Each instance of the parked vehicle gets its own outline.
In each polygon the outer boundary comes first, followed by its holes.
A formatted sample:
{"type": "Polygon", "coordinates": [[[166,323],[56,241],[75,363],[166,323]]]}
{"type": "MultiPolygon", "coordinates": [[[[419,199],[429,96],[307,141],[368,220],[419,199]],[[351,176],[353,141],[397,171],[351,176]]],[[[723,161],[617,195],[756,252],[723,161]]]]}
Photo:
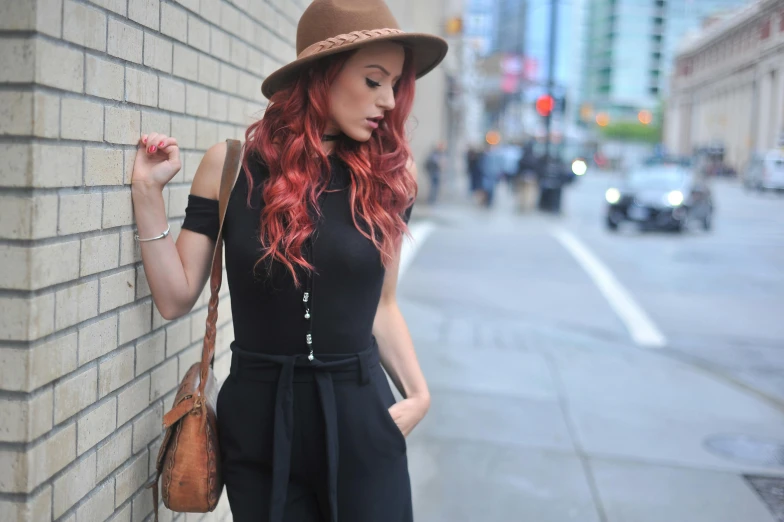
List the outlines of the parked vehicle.
{"type": "Polygon", "coordinates": [[[759,191],[775,190],[780,191],[784,191],[784,149],[779,150],[772,150],[762,154],[755,154],[751,159],[748,165],[744,178],[744,187],[751,189],[755,189],[759,191]]]}
{"type": "Polygon", "coordinates": [[[607,202],[606,225],[608,229],[614,231],[624,222],[632,222],[644,229],[669,229],[681,232],[689,223],[698,222],[706,232],[712,228],[714,205],[710,188],[705,180],[692,169],[679,164],[654,164],[640,166],[632,171],[619,186],[610,188],[606,191],[605,198],[607,202]]]}

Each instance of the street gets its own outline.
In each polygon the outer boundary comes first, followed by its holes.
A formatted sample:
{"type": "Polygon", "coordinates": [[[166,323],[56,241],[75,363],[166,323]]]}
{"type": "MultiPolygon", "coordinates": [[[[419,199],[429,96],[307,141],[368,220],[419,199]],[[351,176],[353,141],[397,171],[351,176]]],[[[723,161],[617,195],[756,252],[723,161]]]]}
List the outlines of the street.
{"type": "Polygon", "coordinates": [[[504,186],[495,207],[488,211],[457,204],[416,208],[411,230],[427,228],[399,284],[399,299],[433,396],[430,412],[408,439],[416,521],[421,522],[771,522],[784,520],[784,302],[784,196],[745,193],[734,181],[713,184],[717,210],[713,232],[641,233],[631,228],[609,233],[603,226],[603,193],[614,181],[608,174],[590,174],[565,191],[564,216],[516,215],[504,186]]]}

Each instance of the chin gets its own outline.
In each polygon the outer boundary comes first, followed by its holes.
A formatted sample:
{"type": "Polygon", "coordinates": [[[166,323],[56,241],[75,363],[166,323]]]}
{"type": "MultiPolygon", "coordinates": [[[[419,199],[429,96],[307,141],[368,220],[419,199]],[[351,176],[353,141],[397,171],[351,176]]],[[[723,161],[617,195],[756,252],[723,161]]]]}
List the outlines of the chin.
{"type": "Polygon", "coordinates": [[[364,129],[357,129],[355,130],[347,131],[343,131],[345,135],[354,140],[360,142],[366,142],[370,139],[372,135],[372,131],[364,129]]]}

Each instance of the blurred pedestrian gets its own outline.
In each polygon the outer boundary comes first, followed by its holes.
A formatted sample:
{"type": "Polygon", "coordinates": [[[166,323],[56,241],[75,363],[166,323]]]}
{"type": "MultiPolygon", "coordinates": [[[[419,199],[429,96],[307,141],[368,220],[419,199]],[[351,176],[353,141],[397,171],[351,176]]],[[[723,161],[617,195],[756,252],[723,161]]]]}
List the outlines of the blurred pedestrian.
{"type": "Polygon", "coordinates": [[[479,197],[479,194],[482,188],[482,165],[484,153],[478,146],[474,145],[468,149],[466,159],[469,178],[470,195],[474,197],[479,197]]]}
{"type": "Polygon", "coordinates": [[[484,206],[490,208],[493,204],[496,186],[503,175],[503,171],[505,163],[505,158],[502,149],[495,145],[488,145],[481,162],[482,180],[482,191],[484,194],[484,206]]]}
{"type": "Polygon", "coordinates": [[[427,158],[425,166],[430,182],[428,197],[428,203],[432,205],[436,202],[440,185],[442,174],[446,166],[446,144],[443,142],[438,142],[427,158]]]}
{"type": "Polygon", "coordinates": [[[535,206],[538,186],[537,171],[537,160],[534,150],[534,142],[531,140],[524,145],[517,167],[516,183],[517,209],[521,212],[529,212],[533,210],[535,206]]]}

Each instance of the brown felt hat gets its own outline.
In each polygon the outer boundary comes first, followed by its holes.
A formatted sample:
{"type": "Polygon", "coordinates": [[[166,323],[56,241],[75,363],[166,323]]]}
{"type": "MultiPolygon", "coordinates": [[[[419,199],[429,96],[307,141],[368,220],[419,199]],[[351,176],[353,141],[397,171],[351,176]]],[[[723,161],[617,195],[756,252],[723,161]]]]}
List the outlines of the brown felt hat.
{"type": "Polygon", "coordinates": [[[314,61],[330,55],[355,49],[373,42],[384,41],[398,42],[412,50],[417,79],[424,76],[439,64],[446,55],[449,45],[441,38],[433,35],[420,33],[408,33],[401,30],[390,10],[383,0],[314,0],[300,18],[297,29],[297,59],[270,74],[262,84],[262,93],[268,98],[295,79],[300,71],[314,61]]]}

